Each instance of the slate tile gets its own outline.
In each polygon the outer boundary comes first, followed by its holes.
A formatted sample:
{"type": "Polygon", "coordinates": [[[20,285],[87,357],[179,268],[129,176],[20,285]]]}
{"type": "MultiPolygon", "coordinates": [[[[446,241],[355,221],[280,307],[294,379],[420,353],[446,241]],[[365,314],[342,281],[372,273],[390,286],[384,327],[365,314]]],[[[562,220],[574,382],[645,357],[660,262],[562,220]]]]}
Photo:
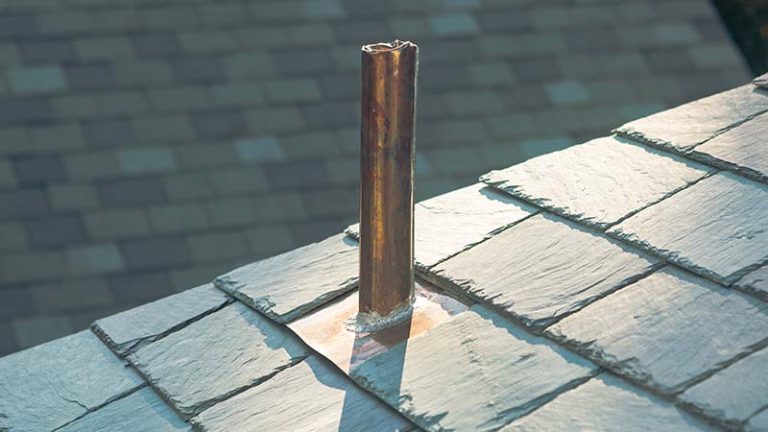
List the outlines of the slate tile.
{"type": "Polygon", "coordinates": [[[768,381],[760,378],[768,375],[768,349],[764,349],[740,360],[691,388],[681,395],[680,399],[685,406],[708,417],[713,418],[732,428],[738,428],[750,418],[768,405],[768,381]]]}
{"type": "Polygon", "coordinates": [[[151,231],[148,224],[146,215],[142,209],[120,209],[118,210],[107,210],[94,212],[84,215],[84,222],[90,238],[100,240],[105,239],[109,240],[116,239],[148,235],[151,231]]]}
{"type": "Polygon", "coordinates": [[[95,245],[77,245],[66,250],[66,255],[68,267],[72,275],[108,273],[123,270],[125,266],[121,255],[115,244],[99,244],[95,245]]]}
{"type": "Polygon", "coordinates": [[[320,72],[332,70],[333,66],[332,60],[324,48],[311,48],[293,49],[286,51],[275,53],[275,59],[278,69],[281,75],[290,74],[302,74],[311,76],[320,72]]]}
{"type": "Polygon", "coordinates": [[[43,189],[39,188],[26,188],[0,192],[0,217],[19,216],[28,216],[48,213],[50,209],[47,197],[43,189]]]}
{"type": "Polygon", "coordinates": [[[667,432],[686,431],[708,431],[713,429],[665,401],[641,391],[610,374],[606,373],[594,378],[574,389],[564,393],[531,414],[501,429],[500,432],[512,432],[556,430],[579,430],[636,432],[649,431],[667,432]]]}
{"type": "Polygon", "coordinates": [[[764,248],[768,238],[765,216],[768,212],[768,186],[748,180],[731,173],[719,173],[696,184],[651,207],[644,210],[611,229],[610,234],[618,238],[660,255],[674,263],[726,285],[730,284],[767,261],[768,253],[764,248]]]}
{"type": "Polygon", "coordinates": [[[22,57],[26,62],[33,63],[49,63],[70,62],[76,60],[77,56],[71,41],[65,38],[51,39],[31,39],[23,39],[20,44],[20,52],[22,57]]]}
{"type": "Polygon", "coordinates": [[[36,15],[32,13],[20,13],[6,12],[0,18],[0,36],[7,37],[14,37],[36,35],[40,32],[36,15]]]}
{"type": "Polygon", "coordinates": [[[557,152],[538,157],[503,170],[493,171],[480,177],[482,181],[536,205],[578,221],[601,228],[605,228],[633,213],[658,201],[700,179],[713,169],[690,161],[614,137],[604,137],[557,152]]]}
{"type": "Polygon", "coordinates": [[[85,231],[80,216],[72,214],[52,216],[39,219],[28,219],[24,221],[30,246],[34,249],[47,248],[79,243],[85,240],[85,231]]]}
{"type": "Polygon", "coordinates": [[[185,57],[184,58],[174,59],[171,63],[172,68],[177,79],[180,83],[191,84],[211,83],[223,80],[224,76],[224,70],[219,57],[185,57]]]}
{"type": "Polygon", "coordinates": [[[272,164],[264,166],[264,173],[269,183],[275,190],[298,189],[302,189],[310,185],[318,186],[321,185],[327,185],[330,181],[330,176],[325,165],[321,161],[307,160],[300,160],[272,164]]]}
{"type": "MultiPolygon", "coordinates": [[[[416,265],[422,267],[431,267],[467,249],[535,213],[536,209],[485,186],[481,182],[416,204],[414,218],[414,244],[416,265]]],[[[355,224],[346,230],[355,237],[359,237],[359,226],[355,224]]]]}
{"type": "Polygon", "coordinates": [[[136,432],[182,432],[191,431],[191,427],[187,424],[168,406],[162,400],[151,388],[145,387],[125,397],[96,410],[58,430],[64,432],[88,431],[93,432],[127,431],[136,432]]]}
{"type": "Polygon", "coordinates": [[[315,356],[311,356],[304,361],[284,371],[257,387],[246,391],[212,407],[190,421],[202,431],[277,430],[322,430],[348,432],[368,430],[393,431],[410,429],[410,423],[348,380],[343,374],[315,356]]]}
{"type": "Polygon", "coordinates": [[[222,292],[214,288],[212,284],[206,284],[102,319],[93,323],[91,329],[114,351],[121,356],[128,354],[145,345],[153,342],[181,329],[205,316],[218,310],[230,303],[230,299],[222,292]]]}
{"type": "Polygon", "coordinates": [[[762,299],[768,301],[768,265],[766,265],[757,269],[746,275],[734,284],[734,287],[753,294],[762,299]]]}
{"type": "Polygon", "coordinates": [[[240,159],[245,162],[268,162],[284,160],[285,154],[278,140],[272,136],[257,138],[246,138],[238,140],[234,143],[235,149],[240,159]]]}
{"type": "Polygon", "coordinates": [[[47,93],[65,89],[67,85],[64,76],[60,67],[54,66],[46,67],[33,67],[13,68],[8,70],[7,74],[10,86],[16,92],[24,94],[27,93],[47,93]]]}
{"type": "Polygon", "coordinates": [[[768,73],[762,75],[757,77],[752,81],[754,85],[766,89],[768,89],[768,73]]]}
{"type": "Polygon", "coordinates": [[[5,124],[18,126],[20,124],[41,124],[50,122],[54,117],[54,113],[49,99],[37,97],[28,97],[26,98],[3,98],[0,102],[0,125],[5,124]]]}
{"type": "Polygon", "coordinates": [[[103,345],[99,339],[89,331],[83,331],[0,359],[0,414],[0,428],[16,431],[52,430],[139,387],[143,382],[134,372],[129,369],[103,345]]]}
{"type": "Polygon", "coordinates": [[[757,117],[716,136],[693,150],[691,157],[701,160],[705,162],[731,170],[768,184],[768,144],[765,139],[768,134],[768,114],[764,114],[757,117]]]}
{"type": "Polygon", "coordinates": [[[768,305],[735,291],[722,288],[713,283],[672,267],[667,267],[592,304],[546,329],[552,337],[599,363],[613,372],[665,395],[672,395],[684,390],[697,380],[717,370],[729,361],[754,351],[756,345],[763,344],[768,330],[768,305]]]}
{"type": "Polygon", "coordinates": [[[753,417],[745,426],[744,430],[748,432],[759,432],[763,431],[768,430],[768,409],[764,409],[763,411],[753,417]]]}
{"type": "Polygon", "coordinates": [[[164,397],[183,415],[187,417],[195,415],[218,402],[270,378],[282,370],[304,359],[309,353],[300,341],[286,330],[239,302],[226,307],[191,324],[183,329],[140,349],[130,356],[129,360],[164,397]]]}
{"type": "Polygon", "coordinates": [[[244,266],[217,278],[214,282],[216,286],[278,322],[284,323],[294,320],[310,310],[329,301],[338,296],[355,288],[357,284],[359,255],[356,243],[342,234],[337,234],[317,243],[305,246],[286,253],[244,266]]]}
{"type": "Polygon", "coordinates": [[[236,135],[241,135],[245,133],[247,129],[246,121],[242,112],[238,110],[232,111],[211,111],[195,113],[192,117],[193,125],[198,135],[204,139],[210,138],[229,137],[236,135]]]}
{"type": "Polygon", "coordinates": [[[139,175],[151,173],[161,173],[171,171],[175,169],[175,160],[170,147],[164,146],[163,147],[128,149],[118,151],[118,160],[121,172],[130,175],[139,175]]]}
{"type": "Polygon", "coordinates": [[[143,57],[166,57],[181,54],[183,51],[174,33],[162,33],[164,32],[155,33],[141,32],[132,36],[134,46],[138,54],[143,57]]]}
{"type": "Polygon", "coordinates": [[[494,430],[542,405],[557,394],[586,380],[597,372],[597,368],[589,362],[544,339],[529,334],[479,305],[468,311],[460,314],[425,333],[395,346],[352,369],[351,376],[359,384],[376,395],[425,430],[494,430]]]}
{"type": "Polygon", "coordinates": [[[528,326],[540,329],[584,307],[590,303],[650,273],[660,265],[657,261],[569,221],[551,215],[537,215],[442,263],[432,270],[430,277],[437,277],[463,294],[470,294],[509,313],[528,326]]]}
{"type": "Polygon", "coordinates": [[[644,143],[667,149],[687,152],[709,139],[735,125],[768,110],[768,95],[755,89],[752,85],[746,85],[711,96],[625,124],[617,129],[616,133],[636,139],[644,143]]]}
{"type": "Polygon", "coordinates": [[[115,119],[95,120],[90,120],[83,122],[83,132],[85,139],[90,146],[97,147],[119,147],[135,140],[134,130],[131,121],[120,118],[115,119]]]}

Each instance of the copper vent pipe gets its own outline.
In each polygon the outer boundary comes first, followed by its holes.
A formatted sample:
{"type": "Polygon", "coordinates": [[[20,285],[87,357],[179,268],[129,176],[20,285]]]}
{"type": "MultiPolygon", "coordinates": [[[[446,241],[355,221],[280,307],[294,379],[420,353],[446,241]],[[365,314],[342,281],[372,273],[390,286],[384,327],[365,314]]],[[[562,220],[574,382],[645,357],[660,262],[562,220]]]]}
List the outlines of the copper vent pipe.
{"type": "Polygon", "coordinates": [[[409,311],[414,297],[414,156],[416,83],[418,64],[418,47],[413,43],[396,40],[390,43],[379,43],[362,46],[361,151],[359,308],[361,317],[373,323],[377,322],[384,325],[409,311]]]}

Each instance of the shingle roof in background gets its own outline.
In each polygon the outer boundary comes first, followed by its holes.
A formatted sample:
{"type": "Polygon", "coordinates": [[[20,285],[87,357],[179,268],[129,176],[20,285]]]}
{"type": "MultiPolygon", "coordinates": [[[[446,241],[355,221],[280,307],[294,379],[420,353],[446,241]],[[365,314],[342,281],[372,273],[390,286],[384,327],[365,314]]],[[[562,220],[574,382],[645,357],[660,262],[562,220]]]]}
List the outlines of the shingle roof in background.
{"type": "MultiPolygon", "coordinates": [[[[94,319],[200,284],[235,266],[318,240],[354,221],[357,209],[359,50],[360,44],[399,37],[416,41],[421,48],[418,126],[417,196],[424,198],[474,182],[477,174],[589,139],[629,120],[745,82],[747,70],[707,0],[506,1],[494,0],[375,1],[309,0],[274,1],[8,0],[0,17],[0,354],[83,329],[94,319]]],[[[733,154],[726,137],[696,149],[697,161],[719,160],[756,172],[763,168],[744,165],[745,154],[733,154]]]]}
{"type": "Polygon", "coordinates": [[[616,130],[633,130],[632,138],[601,138],[482,176],[489,186],[473,185],[419,203],[417,215],[446,229],[415,227],[419,287],[431,286],[428,296],[456,296],[447,317],[422,330],[415,319],[406,342],[386,342],[388,334],[330,333],[363,353],[354,362],[316,343],[312,330],[348,326],[337,312],[357,296],[354,272],[357,242],[344,234],[231,271],[206,285],[100,320],[88,330],[0,359],[0,406],[0,429],[182,431],[194,427],[202,431],[299,430],[482,430],[527,431],[568,429],[639,431],[767,431],[768,395],[768,282],[768,182],[765,177],[713,159],[699,163],[696,150],[727,137],[734,152],[761,147],[748,162],[762,167],[768,155],[760,126],[768,109],[768,91],[749,85],[632,122],[616,130]],[[690,139],[693,123],[669,120],[677,118],[726,119],[716,128],[698,127],[694,144],[690,139]],[[621,214],[603,212],[606,192],[621,214]],[[603,161],[616,161],[615,170],[599,170],[603,161]]]}

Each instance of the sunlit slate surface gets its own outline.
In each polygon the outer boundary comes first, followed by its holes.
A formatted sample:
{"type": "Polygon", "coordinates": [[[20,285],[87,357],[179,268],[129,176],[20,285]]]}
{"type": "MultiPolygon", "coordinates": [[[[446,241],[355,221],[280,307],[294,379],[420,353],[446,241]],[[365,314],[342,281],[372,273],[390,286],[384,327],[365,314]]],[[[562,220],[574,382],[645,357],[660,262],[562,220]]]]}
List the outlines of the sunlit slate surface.
{"type": "Polygon", "coordinates": [[[749,292],[767,301],[768,301],[768,264],[751,272],[735,283],[734,286],[739,289],[749,292]]]}
{"type": "Polygon", "coordinates": [[[91,332],[86,330],[0,359],[0,431],[27,432],[50,431],[74,420],[89,411],[99,407],[143,385],[143,380],[112,352],[91,332]]]}
{"type": "Polygon", "coordinates": [[[312,431],[345,432],[374,431],[389,432],[411,430],[411,425],[406,420],[375,398],[362,390],[327,363],[313,356],[283,372],[256,388],[248,390],[207,410],[190,421],[202,431],[230,432],[251,431],[312,431]]]}
{"type": "Polygon", "coordinates": [[[768,94],[752,85],[746,85],[702,99],[628,123],[617,129],[618,133],[631,137],[645,143],[682,152],[687,152],[718,134],[750,118],[768,110],[768,94]]]}
{"type": "Polygon", "coordinates": [[[738,172],[762,182],[768,183],[768,114],[762,114],[717,136],[696,148],[693,153],[696,157],[710,163],[738,172]]]}
{"type": "Polygon", "coordinates": [[[500,171],[493,171],[481,177],[484,182],[546,209],[584,223],[604,228],[684,187],[706,175],[712,169],[690,161],[614,137],[604,137],[561,151],[538,157],[500,171]]]}
{"type": "Polygon", "coordinates": [[[230,299],[210,283],[169,297],[96,321],[92,327],[93,331],[116,352],[123,355],[186,325],[204,315],[217,310],[229,303],[230,299]]]}
{"type": "Polygon", "coordinates": [[[752,418],[745,426],[745,431],[750,432],[763,432],[768,430],[768,408],[752,418]]]}
{"type": "Polygon", "coordinates": [[[394,347],[388,351],[361,364],[350,372],[354,380],[394,407],[419,426],[427,430],[493,430],[532,410],[560,392],[585,380],[597,371],[594,365],[542,338],[535,337],[482,307],[474,307],[426,333],[394,347]]]}
{"type": "Polygon", "coordinates": [[[756,86],[766,89],[768,89],[768,73],[766,73],[754,79],[753,82],[756,86]]]}
{"type": "Polygon", "coordinates": [[[738,361],[704,381],[686,391],[681,397],[684,402],[693,406],[694,410],[704,412],[707,416],[721,419],[735,427],[740,426],[760,411],[768,406],[768,364],[768,349],[764,349],[738,361]]]}
{"type": "Polygon", "coordinates": [[[282,323],[291,321],[308,311],[354,288],[357,284],[359,256],[356,242],[343,234],[338,234],[316,243],[270,258],[244,266],[217,278],[214,282],[216,286],[277,321],[282,323]]]}
{"type": "Polygon", "coordinates": [[[59,430],[61,432],[113,432],[118,431],[123,432],[186,432],[191,431],[190,425],[186,423],[168,406],[162,400],[151,388],[146,387],[93,412],[59,430]]]}
{"type": "Polygon", "coordinates": [[[728,361],[750,353],[768,334],[768,304],[733,290],[726,289],[681,270],[665,268],[603,299],[564,319],[547,330],[554,338],[621,375],[630,378],[663,394],[673,394],[685,389],[694,380],[719,369],[728,361]]]}
{"type": "Polygon", "coordinates": [[[610,233],[616,237],[658,254],[681,266],[725,284],[730,284],[768,260],[768,186],[748,180],[731,173],[723,172],[706,179],[639,213],[612,229],[610,233]]]}
{"type": "MultiPolygon", "coordinates": [[[[415,260],[420,267],[430,267],[466,249],[499,231],[535,213],[535,208],[486,186],[482,183],[478,183],[416,204],[414,211],[415,260]]],[[[356,224],[348,228],[348,233],[359,238],[359,226],[356,224]]]]}
{"type": "Polygon", "coordinates": [[[185,328],[139,350],[128,358],[131,362],[160,393],[182,414],[190,416],[248,387],[258,384],[306,357],[308,353],[303,344],[285,329],[240,303],[236,303],[204,318],[185,328]]]}
{"type": "Polygon", "coordinates": [[[580,309],[591,301],[639,278],[658,267],[657,261],[564,219],[554,216],[537,215],[497,235],[483,243],[435,267],[433,273],[459,291],[469,293],[508,312],[529,326],[541,328],[565,315],[580,309]]]}
{"type": "Polygon", "coordinates": [[[654,431],[659,432],[707,431],[714,430],[702,422],[676,408],[671,404],[640,390],[609,374],[604,373],[577,387],[564,393],[531,414],[504,428],[499,432],[579,431],[632,432],[654,431]]]}

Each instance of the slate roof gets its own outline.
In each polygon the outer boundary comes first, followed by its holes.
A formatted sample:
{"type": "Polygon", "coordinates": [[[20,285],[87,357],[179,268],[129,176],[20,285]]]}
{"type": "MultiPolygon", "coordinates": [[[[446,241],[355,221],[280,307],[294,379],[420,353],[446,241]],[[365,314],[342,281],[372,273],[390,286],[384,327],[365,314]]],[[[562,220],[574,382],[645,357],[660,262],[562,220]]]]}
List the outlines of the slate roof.
{"type": "MultiPolygon", "coordinates": [[[[0,15],[0,355],[85,329],[92,321],[208,281],[231,268],[325,238],[356,220],[358,184],[360,45],[380,40],[411,39],[421,46],[417,143],[417,195],[422,199],[472,184],[478,175],[599,136],[613,126],[746,82],[749,72],[709,0],[258,0],[1,0],[0,15]]],[[[422,263],[432,264],[442,256],[423,251],[422,263]]]]}
{"type": "Polygon", "coordinates": [[[768,142],[765,137],[768,91],[750,84],[620,126],[614,134],[484,175],[483,182],[417,204],[416,255],[419,285],[460,300],[446,321],[339,369],[311,347],[315,342],[304,337],[309,317],[334,320],[334,307],[355,300],[357,261],[356,227],[317,243],[241,267],[197,288],[95,322],[91,329],[0,359],[0,429],[8,432],[51,430],[125,431],[368,430],[499,430],[503,431],[580,430],[655,431],[768,430],[768,207],[768,142]]]}

